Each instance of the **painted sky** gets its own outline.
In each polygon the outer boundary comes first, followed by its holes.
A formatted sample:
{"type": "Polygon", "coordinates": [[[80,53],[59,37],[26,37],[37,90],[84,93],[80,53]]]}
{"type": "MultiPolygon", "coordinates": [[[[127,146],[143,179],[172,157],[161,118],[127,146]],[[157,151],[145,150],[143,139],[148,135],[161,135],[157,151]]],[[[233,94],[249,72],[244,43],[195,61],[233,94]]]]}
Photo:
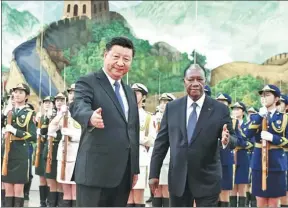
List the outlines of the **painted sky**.
{"type": "MultiPolygon", "coordinates": [[[[110,10],[117,11],[124,16],[131,26],[135,34],[139,38],[148,40],[152,44],[159,41],[165,41],[182,52],[186,52],[190,54],[194,49],[207,56],[207,67],[212,69],[225,63],[235,61],[242,61],[262,64],[267,59],[274,55],[288,51],[288,28],[287,24],[288,16],[288,2],[282,1],[246,1],[240,2],[234,1],[230,2],[226,1],[217,2],[199,1],[179,1],[109,1],[110,10]]],[[[29,1],[7,1],[8,5],[20,11],[27,10],[41,21],[47,24],[57,20],[61,19],[63,10],[63,1],[47,1],[43,2],[29,1]],[[43,3],[45,7],[44,16],[42,11],[43,3]]],[[[9,48],[17,47],[12,45],[9,48]]]]}

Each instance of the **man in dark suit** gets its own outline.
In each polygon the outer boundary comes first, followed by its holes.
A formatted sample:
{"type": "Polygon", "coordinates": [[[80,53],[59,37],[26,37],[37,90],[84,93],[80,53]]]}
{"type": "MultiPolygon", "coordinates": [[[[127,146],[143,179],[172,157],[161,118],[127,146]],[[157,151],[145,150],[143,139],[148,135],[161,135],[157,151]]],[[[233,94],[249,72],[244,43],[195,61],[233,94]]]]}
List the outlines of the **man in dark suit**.
{"type": "Polygon", "coordinates": [[[89,74],[80,78],[76,83],[74,103],[71,107],[71,111],[72,116],[82,127],[82,133],[75,168],[75,181],[77,185],[77,207],[95,207],[100,206],[105,207],[126,206],[130,190],[136,183],[139,172],[139,120],[137,103],[135,95],[131,88],[125,84],[121,79],[129,70],[135,53],[133,44],[128,38],[120,37],[116,37],[106,44],[104,59],[104,67],[100,71],[89,74]]]}
{"type": "Polygon", "coordinates": [[[234,148],[236,140],[233,136],[233,132],[229,109],[223,104],[211,98],[204,93],[205,77],[205,71],[198,65],[193,64],[186,69],[184,73],[184,84],[188,95],[167,104],[164,115],[162,119],[160,130],[155,141],[154,148],[151,161],[149,181],[150,187],[153,192],[158,188],[160,170],[164,159],[168,149],[170,146],[170,164],[168,178],[170,197],[170,202],[172,207],[188,207],[193,206],[193,201],[195,200],[197,207],[217,206],[218,199],[221,188],[221,165],[219,151],[219,147],[221,144],[225,148],[234,148]],[[218,143],[220,138],[222,144],[218,143]]]}

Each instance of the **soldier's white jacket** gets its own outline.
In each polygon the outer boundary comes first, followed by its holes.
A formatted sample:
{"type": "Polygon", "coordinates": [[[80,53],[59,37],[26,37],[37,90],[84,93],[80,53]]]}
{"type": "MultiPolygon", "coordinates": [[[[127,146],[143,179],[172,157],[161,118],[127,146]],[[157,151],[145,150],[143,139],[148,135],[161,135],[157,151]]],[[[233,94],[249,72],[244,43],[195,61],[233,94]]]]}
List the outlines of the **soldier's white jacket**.
{"type": "MultiPolygon", "coordinates": [[[[160,125],[164,112],[159,111],[159,113],[158,111],[154,117],[153,124],[153,125],[156,129],[156,134],[155,139],[156,139],[158,131],[159,131],[160,127],[160,125]]],[[[163,161],[163,165],[169,165],[170,159],[170,147],[167,152],[166,156],[163,161]]],[[[148,152],[150,159],[151,159],[153,151],[153,147],[149,149],[149,154],[148,152]]],[[[154,143],[153,141],[153,145],[154,147],[154,143]]]]}
{"type": "Polygon", "coordinates": [[[156,135],[156,129],[153,124],[154,119],[152,115],[148,113],[142,108],[140,108],[139,111],[140,131],[140,139],[139,144],[140,142],[139,153],[139,165],[142,166],[148,166],[150,163],[150,158],[148,154],[147,147],[150,147],[154,145],[154,143],[156,135]]]}
{"type": "MultiPolygon", "coordinates": [[[[78,150],[79,146],[79,143],[81,135],[81,127],[71,116],[69,111],[68,114],[68,127],[67,127],[69,130],[69,137],[71,138],[68,142],[67,149],[67,153],[66,162],[75,162],[76,160],[78,150]]],[[[57,159],[58,161],[62,161],[62,157],[64,146],[64,136],[63,134],[61,141],[59,142],[57,155],[57,159]]],[[[58,128],[54,130],[56,134],[56,131],[63,128],[63,118],[65,117],[62,117],[58,125],[58,128]]]]}

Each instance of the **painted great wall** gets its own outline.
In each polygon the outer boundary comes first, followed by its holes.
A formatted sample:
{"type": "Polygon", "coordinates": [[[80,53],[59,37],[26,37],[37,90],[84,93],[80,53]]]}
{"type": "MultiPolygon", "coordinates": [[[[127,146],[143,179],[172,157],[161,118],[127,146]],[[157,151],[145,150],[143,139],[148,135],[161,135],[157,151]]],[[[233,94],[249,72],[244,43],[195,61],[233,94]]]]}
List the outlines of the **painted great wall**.
{"type": "MultiPolygon", "coordinates": [[[[93,40],[92,35],[93,31],[92,26],[96,24],[105,25],[114,20],[121,21],[130,31],[133,36],[137,38],[132,28],[123,16],[116,12],[107,11],[109,21],[104,22],[98,19],[90,19],[85,16],[76,16],[71,18],[67,18],[51,23],[35,36],[24,42],[14,49],[13,56],[10,66],[10,71],[4,73],[6,91],[14,87],[16,83],[23,82],[28,84],[31,88],[31,95],[30,102],[36,106],[38,105],[38,101],[45,96],[50,95],[54,95],[58,92],[63,91],[68,84],[64,81],[64,72],[71,64],[71,62],[64,53],[68,50],[71,55],[76,54],[81,48],[86,47],[93,40]]],[[[214,86],[221,81],[230,79],[236,76],[250,75],[258,79],[263,80],[263,84],[268,83],[275,84],[281,87],[284,93],[288,94],[288,53],[285,52],[269,57],[262,64],[258,64],[249,62],[241,62],[237,61],[226,63],[211,70],[210,86],[214,86]]],[[[156,56],[166,56],[173,61],[175,57],[175,63],[176,67],[171,71],[165,73],[171,73],[170,77],[176,74],[181,74],[181,68],[179,68],[177,57],[181,58],[182,53],[175,49],[165,42],[158,42],[153,44],[152,49],[148,52],[156,56]],[[173,55],[171,59],[170,54],[173,55]]],[[[146,104],[147,109],[153,111],[157,105],[158,93],[149,94],[146,104]]],[[[180,89],[176,92],[172,92],[178,97],[184,96],[185,92],[180,89]]],[[[145,66],[147,60],[143,58],[144,60],[139,67],[145,66]]],[[[142,70],[139,74],[144,75],[142,70]]]]}
{"type": "MultiPolygon", "coordinates": [[[[64,58],[63,51],[66,49],[77,49],[91,41],[91,35],[90,33],[92,24],[101,24],[101,21],[92,20],[84,16],[76,16],[78,17],[67,18],[54,22],[47,26],[35,37],[21,44],[14,49],[9,71],[6,75],[5,86],[5,90],[8,91],[15,86],[15,83],[23,82],[29,85],[31,89],[30,102],[35,106],[37,106],[40,99],[51,94],[52,95],[62,92],[67,84],[64,80],[61,74],[65,67],[69,65],[69,61],[64,58]]],[[[117,19],[123,21],[128,27],[128,24],[122,16],[115,12],[109,12],[111,20],[117,19]]]]}

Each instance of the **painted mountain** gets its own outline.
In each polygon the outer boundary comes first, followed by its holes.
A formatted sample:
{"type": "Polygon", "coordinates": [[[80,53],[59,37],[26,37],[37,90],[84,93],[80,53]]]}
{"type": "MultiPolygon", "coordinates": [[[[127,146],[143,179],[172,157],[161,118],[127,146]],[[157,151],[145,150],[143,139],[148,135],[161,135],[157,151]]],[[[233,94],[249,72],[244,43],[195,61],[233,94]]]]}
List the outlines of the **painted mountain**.
{"type": "Polygon", "coordinates": [[[9,1],[3,1],[5,2],[12,8],[17,9],[19,12],[26,11],[30,12],[34,16],[41,22],[45,24],[49,24],[50,23],[58,20],[62,18],[63,12],[64,1],[15,1],[11,1],[7,0],[9,1]]]}
{"type": "Polygon", "coordinates": [[[243,61],[262,64],[268,58],[281,53],[288,51],[288,43],[287,39],[288,29],[287,25],[288,13],[288,2],[274,1],[245,1],[241,2],[235,1],[198,1],[197,3],[194,1],[145,1],[133,7],[119,11],[120,14],[124,16],[132,27],[136,35],[140,38],[149,40],[152,43],[163,41],[168,43],[182,52],[187,52],[189,55],[194,48],[207,57],[207,67],[213,69],[225,63],[236,61],[243,61]],[[197,5],[197,19],[196,16],[196,3],[197,5]]]}
{"type": "Polygon", "coordinates": [[[19,12],[18,10],[12,8],[6,3],[2,1],[2,63],[5,67],[9,67],[9,63],[12,57],[12,51],[19,45],[24,42],[28,39],[38,34],[40,28],[40,24],[39,20],[35,17],[28,11],[19,12]]]}

